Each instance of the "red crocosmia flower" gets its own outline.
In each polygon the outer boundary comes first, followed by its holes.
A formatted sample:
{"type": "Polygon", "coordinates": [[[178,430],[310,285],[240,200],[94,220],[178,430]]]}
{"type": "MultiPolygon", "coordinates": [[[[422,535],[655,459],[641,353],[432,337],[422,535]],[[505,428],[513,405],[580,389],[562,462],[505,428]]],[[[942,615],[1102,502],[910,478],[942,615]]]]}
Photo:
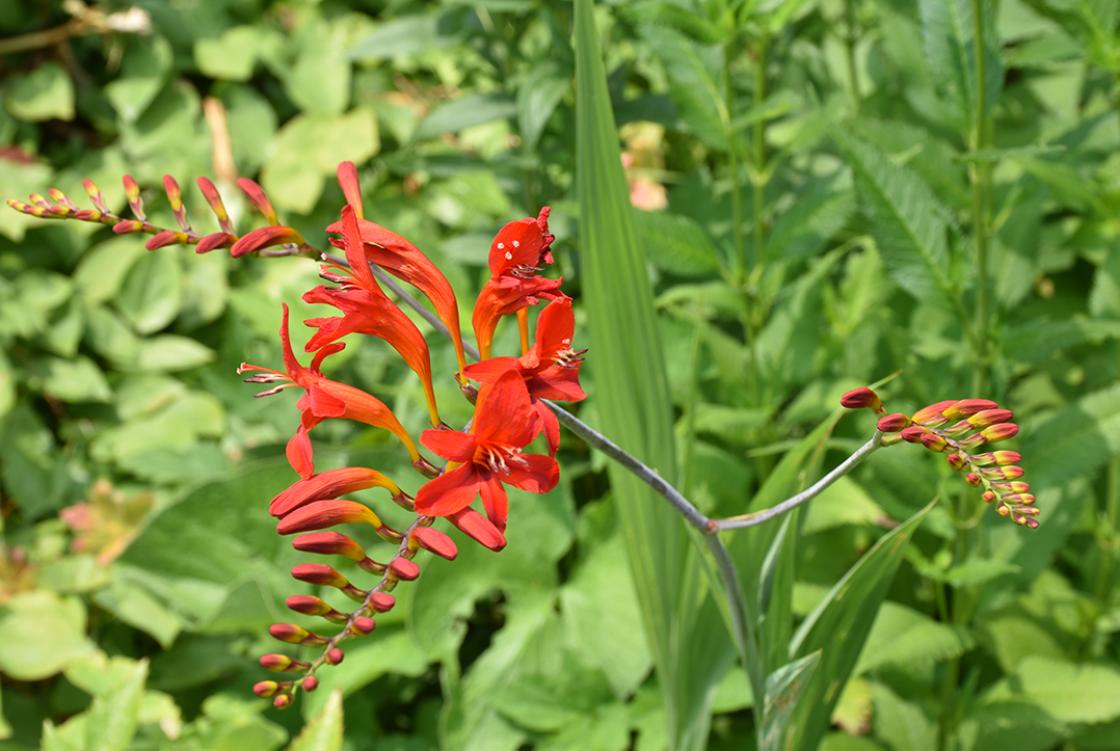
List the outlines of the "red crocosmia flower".
{"type": "Polygon", "coordinates": [[[322,276],[339,284],[340,288],[316,287],[302,295],[306,302],[332,305],[343,313],[342,317],[317,318],[306,321],[307,325],[318,329],[306,346],[307,351],[318,350],[351,333],[362,333],[383,339],[397,351],[422,382],[433,426],[438,426],[440,421],[433,388],[429,349],[422,334],[416,326],[382,291],[364,258],[362,244],[353,210],[348,206],[343,208],[344,248],[350,269],[334,264],[325,264],[322,276]]]}
{"type": "MultiPolygon", "coordinates": [[[[453,340],[460,373],[465,367],[466,361],[460,329],[458,304],[453,290],[447,279],[424,253],[403,237],[369,220],[358,219],[358,227],[366,261],[377,265],[420,290],[430,301],[441,321],[448,327],[453,340]]],[[[343,233],[343,222],[337,222],[327,227],[327,233],[343,233]]],[[[332,244],[342,248],[349,241],[332,239],[332,244]]]]}
{"type": "Polygon", "coordinates": [[[556,299],[563,295],[558,291],[563,280],[540,277],[521,278],[511,275],[491,277],[482,288],[475,305],[472,321],[481,356],[485,359],[490,357],[492,348],[493,336],[501,317],[508,315],[535,305],[542,299],[556,299]]]}
{"type": "Polygon", "coordinates": [[[509,222],[497,233],[492,244],[489,256],[489,266],[492,276],[498,276],[508,274],[525,278],[536,274],[542,264],[552,264],[551,244],[555,238],[548,230],[549,206],[541,208],[538,218],[527,218],[509,222]]]}
{"type": "Polygon", "coordinates": [[[487,515],[498,531],[504,531],[508,513],[508,501],[504,483],[530,492],[543,493],[553,488],[558,480],[558,465],[552,457],[541,455],[523,455],[520,450],[538,433],[537,416],[524,382],[515,371],[507,371],[492,382],[483,385],[477,401],[470,433],[448,430],[426,430],[421,437],[423,444],[449,461],[448,470],[422,487],[414,500],[417,513],[432,516],[450,516],[466,508],[480,495],[487,515]]]}
{"type": "Polygon", "coordinates": [[[415,463],[421,460],[418,450],[408,433],[388,407],[376,397],[350,385],[328,379],[320,371],[321,363],[326,357],[339,351],[345,345],[337,344],[321,349],[315,356],[309,368],[302,366],[295,357],[289,337],[289,308],[284,304],[280,333],[285,373],[243,362],[237,373],[253,372],[257,374],[246,380],[253,383],[281,383],[257,396],[270,395],[291,387],[306,389],[296,405],[301,412],[301,423],[296,434],[288,441],[287,454],[291,466],[304,478],[310,477],[314,471],[309,431],[326,418],[343,418],[386,429],[398,437],[415,463]]]}
{"type": "Polygon", "coordinates": [[[349,467],[325,471],[294,483],[271,500],[269,509],[271,516],[282,517],[297,508],[315,501],[336,499],[343,495],[359,490],[375,487],[386,488],[395,498],[402,495],[401,489],[386,476],[372,469],[361,467],[349,467]]]}
{"type": "Polygon", "coordinates": [[[575,402],[584,399],[586,395],[579,383],[579,370],[585,350],[575,350],[571,347],[575,321],[570,298],[564,297],[552,301],[538,316],[535,342],[526,354],[519,358],[507,357],[493,358],[468,366],[466,373],[468,377],[481,383],[491,383],[510,370],[517,372],[524,381],[538,415],[551,452],[554,456],[559,445],[559,424],[555,414],[542,400],[546,399],[575,402]]]}

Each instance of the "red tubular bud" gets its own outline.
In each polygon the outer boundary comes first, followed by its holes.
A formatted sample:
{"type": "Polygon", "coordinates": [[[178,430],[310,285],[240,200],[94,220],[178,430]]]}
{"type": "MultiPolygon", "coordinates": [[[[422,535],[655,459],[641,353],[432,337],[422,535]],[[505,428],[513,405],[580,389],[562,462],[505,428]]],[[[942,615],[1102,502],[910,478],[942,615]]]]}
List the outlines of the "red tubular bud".
{"type": "Polygon", "coordinates": [[[356,166],[352,161],[344,161],[338,165],[336,173],[338,181],[348,204],[353,210],[356,217],[360,219],[364,218],[364,209],[361,195],[359,178],[356,166]]]}
{"type": "Polygon", "coordinates": [[[965,481],[972,486],[979,486],[981,482],[980,476],[974,473],[968,473],[965,477],[965,481]]]}
{"type": "Polygon", "coordinates": [[[935,452],[943,452],[948,446],[946,440],[941,436],[931,432],[925,432],[919,439],[923,446],[929,450],[935,452]]]}
{"type": "Polygon", "coordinates": [[[215,216],[223,233],[234,235],[233,228],[227,211],[225,207],[220,194],[213,182],[204,176],[197,179],[197,184],[199,188],[215,216]]]}
{"type": "Polygon", "coordinates": [[[302,688],[308,692],[313,692],[318,687],[319,683],[318,679],[314,676],[308,676],[302,680],[302,688]]]}
{"type": "Polygon", "coordinates": [[[996,512],[1001,516],[1005,517],[1009,516],[1011,511],[1010,507],[1005,504],[1001,503],[996,506],[996,512]]]}
{"type": "Polygon", "coordinates": [[[299,551],[328,555],[339,555],[355,561],[360,561],[366,558],[364,549],[354,540],[348,536],[334,531],[323,531],[304,534],[293,539],[292,546],[299,551]]]}
{"type": "Polygon", "coordinates": [[[274,707],[282,710],[288,708],[291,704],[292,700],[290,695],[286,694],[281,694],[274,697],[273,702],[274,707]]]}
{"type": "Polygon", "coordinates": [[[291,658],[286,655],[275,653],[262,655],[259,659],[261,666],[268,670],[276,672],[293,672],[307,669],[310,665],[306,662],[291,658]]]}
{"type": "Polygon", "coordinates": [[[272,697],[280,687],[276,681],[268,680],[264,680],[254,684],[252,689],[254,694],[260,697],[265,698],[272,697]]]}
{"type": "Polygon", "coordinates": [[[1025,525],[1030,529],[1037,529],[1039,526],[1039,522],[1035,519],[1031,518],[1027,518],[1025,521],[1025,525]]]}
{"type": "Polygon", "coordinates": [[[338,665],[344,660],[344,653],[340,648],[334,647],[326,652],[325,659],[330,665],[338,665]]]}
{"type": "Polygon", "coordinates": [[[225,232],[217,232],[202,237],[196,245],[196,253],[201,254],[207,253],[219,248],[231,247],[237,239],[235,235],[225,232]]]}
{"type": "Polygon", "coordinates": [[[999,450],[991,453],[995,463],[1002,466],[1005,465],[1017,464],[1021,461],[1022,457],[1019,452],[1007,450],[999,450]]]}
{"type": "Polygon", "coordinates": [[[454,560],[458,552],[455,543],[444,533],[431,527],[419,526],[412,532],[412,537],[419,546],[447,560],[454,560]]]}
{"type": "Polygon", "coordinates": [[[144,222],[139,220],[122,220],[112,226],[112,231],[117,234],[128,234],[144,231],[144,222]]]}
{"type": "Polygon", "coordinates": [[[298,644],[325,644],[327,640],[322,638],[299,626],[294,624],[281,624],[272,624],[269,628],[269,633],[278,640],[289,643],[298,644]]]}
{"type": "Polygon", "coordinates": [[[180,244],[188,244],[190,239],[185,233],[169,230],[164,230],[159,232],[147,241],[145,248],[150,251],[158,249],[169,245],[180,244]]]}
{"type": "Polygon", "coordinates": [[[447,517],[459,530],[492,551],[499,551],[505,547],[507,542],[503,534],[486,517],[472,509],[468,508],[447,517]]]}
{"type": "Polygon", "coordinates": [[[191,232],[191,227],[187,218],[185,209],[182,198],[182,192],[180,187],[176,180],[170,175],[163,175],[163,184],[168,200],[171,209],[181,229],[185,232],[191,232]]]}
{"type": "Polygon", "coordinates": [[[1002,497],[1005,502],[1027,505],[1034,504],[1036,499],[1034,495],[1027,493],[1012,493],[1002,497]]]}
{"type": "Polygon", "coordinates": [[[48,192],[48,194],[52,200],[66,207],[70,211],[76,211],[77,207],[64,192],[56,188],[51,188],[48,192]]]}
{"type": "Polygon", "coordinates": [[[419,575],[420,571],[416,563],[408,559],[399,556],[390,561],[389,566],[389,570],[396,578],[408,581],[415,580],[419,575]]]}
{"type": "Polygon", "coordinates": [[[371,607],[377,612],[383,613],[387,612],[393,608],[395,604],[395,597],[391,594],[380,592],[375,592],[370,596],[369,601],[371,607]]]}
{"type": "Polygon", "coordinates": [[[975,433],[964,438],[958,437],[958,444],[960,448],[966,451],[970,451],[984,444],[986,439],[979,433],[975,433]]]}
{"type": "Polygon", "coordinates": [[[956,420],[985,410],[989,410],[997,408],[998,404],[990,400],[982,399],[965,399],[957,401],[943,410],[944,416],[951,420],[956,420]]]}
{"type": "Polygon", "coordinates": [[[981,470],[984,476],[990,479],[999,480],[1013,480],[1023,476],[1024,472],[1023,468],[1019,466],[1014,465],[1010,466],[1001,466],[985,468],[981,470]]]}
{"type": "Polygon", "coordinates": [[[920,443],[923,436],[929,432],[923,427],[918,425],[912,425],[900,431],[900,435],[903,440],[913,443],[920,443]]]}
{"type": "Polygon", "coordinates": [[[996,496],[995,492],[988,490],[990,491],[985,491],[982,495],[982,499],[986,502],[991,502],[995,500],[996,496]]]}
{"type": "Polygon", "coordinates": [[[953,453],[946,456],[948,465],[955,470],[961,470],[966,466],[966,462],[959,454],[953,453]]]}
{"type": "Polygon", "coordinates": [[[252,231],[238,239],[231,247],[230,252],[233,257],[240,257],[252,252],[277,245],[292,244],[303,244],[302,235],[294,228],[274,225],[257,229],[252,231]]]}
{"type": "Polygon", "coordinates": [[[1025,493],[1029,492],[1031,487],[1029,483],[1018,481],[1004,482],[993,482],[992,486],[1004,492],[1021,493],[1025,493]]]}
{"type": "Polygon", "coordinates": [[[967,423],[976,428],[982,428],[998,423],[1010,421],[1014,415],[1010,410],[1004,409],[988,409],[976,413],[967,418],[967,423]]]}
{"type": "Polygon", "coordinates": [[[319,616],[334,621],[345,618],[344,614],[334,609],[320,598],[310,595],[294,595],[287,598],[286,605],[291,610],[307,615],[319,616]]]}
{"type": "Polygon", "coordinates": [[[939,426],[949,420],[942,412],[956,403],[955,400],[947,400],[938,402],[924,407],[916,412],[911,417],[912,421],[916,423],[928,424],[935,427],[939,426]]]}
{"type": "Polygon", "coordinates": [[[897,433],[910,425],[910,418],[900,413],[893,413],[880,418],[877,422],[877,429],[882,432],[887,433],[897,433]]]}
{"type": "Polygon", "coordinates": [[[98,211],[103,214],[110,213],[104,201],[100,190],[96,184],[91,180],[87,179],[83,179],[82,184],[87,195],[98,211]]]}
{"type": "Polygon", "coordinates": [[[341,589],[350,585],[349,581],[334,568],[326,564],[311,563],[295,565],[291,570],[291,574],[295,579],[309,583],[333,587],[341,589]]]}
{"type": "Polygon", "coordinates": [[[877,412],[883,411],[882,401],[874,391],[867,387],[861,387],[849,391],[843,394],[840,400],[841,406],[848,409],[870,408],[877,412]]]}
{"type": "Polygon", "coordinates": [[[1001,423],[988,426],[981,433],[985,440],[989,442],[996,442],[1008,439],[1015,436],[1019,432],[1019,427],[1013,423],[1001,423]]]}
{"type": "Polygon", "coordinates": [[[143,210],[143,203],[139,186],[131,176],[126,174],[122,176],[122,183],[132,212],[136,219],[142,222],[146,221],[146,216],[143,210]]]}
{"type": "Polygon", "coordinates": [[[376,624],[373,618],[366,616],[356,616],[352,623],[353,629],[360,634],[369,634],[376,628],[376,624]]]}
{"type": "Polygon", "coordinates": [[[237,180],[237,184],[242,190],[270,225],[278,225],[278,220],[277,215],[272,205],[262,187],[251,179],[245,178],[241,178],[237,180]]]}
{"type": "Polygon", "coordinates": [[[383,526],[380,519],[371,509],[362,504],[346,500],[336,500],[332,501],[317,501],[301,506],[283,517],[277,525],[277,532],[282,535],[322,529],[345,523],[365,522],[377,527],[383,526]]]}

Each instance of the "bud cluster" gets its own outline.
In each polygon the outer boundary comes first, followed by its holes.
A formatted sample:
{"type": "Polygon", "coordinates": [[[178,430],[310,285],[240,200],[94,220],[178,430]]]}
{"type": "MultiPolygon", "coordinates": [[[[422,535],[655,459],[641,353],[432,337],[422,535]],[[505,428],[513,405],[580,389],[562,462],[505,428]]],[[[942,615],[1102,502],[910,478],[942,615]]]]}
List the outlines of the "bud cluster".
{"type": "Polygon", "coordinates": [[[869,407],[882,415],[877,422],[877,430],[888,435],[882,439],[885,445],[902,441],[923,445],[930,452],[946,454],[946,461],[952,469],[965,473],[964,479],[968,484],[982,489],[983,501],[994,504],[997,514],[1027,528],[1037,529],[1039,512],[1029,484],[1020,480],[1024,473],[1019,452],[1007,450],[979,451],[987,446],[1012,438],[1019,432],[1019,426],[1012,422],[1013,412],[1002,408],[994,401],[976,398],[940,401],[922,408],[909,416],[901,413],[887,413],[880,399],[871,389],[864,387],[846,393],[841,399],[841,405],[850,408],[869,407]]]}

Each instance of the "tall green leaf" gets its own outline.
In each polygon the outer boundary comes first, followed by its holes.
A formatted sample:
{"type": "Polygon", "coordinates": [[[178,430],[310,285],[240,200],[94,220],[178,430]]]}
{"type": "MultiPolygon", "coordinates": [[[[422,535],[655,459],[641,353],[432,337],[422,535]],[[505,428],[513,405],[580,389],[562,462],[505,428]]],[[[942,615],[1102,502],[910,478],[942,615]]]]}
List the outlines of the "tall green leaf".
{"type": "MultiPolygon", "coordinates": [[[[576,1],[577,182],[580,210],[581,278],[594,351],[600,353],[593,362],[597,404],[604,431],[671,481],[676,472],[669,393],[644,254],[639,246],[620,158],[619,142],[590,0],[576,1]]],[[[641,481],[614,464],[609,474],[623,525],[629,563],[642,611],[646,634],[663,687],[670,747],[703,749],[707,738],[710,688],[731,654],[724,627],[707,596],[705,583],[681,517],[641,481]]]]}
{"type": "Polygon", "coordinates": [[[817,668],[801,692],[797,707],[791,713],[779,743],[772,748],[815,748],[828,728],[831,715],[840,695],[840,689],[851,675],[911,536],[934,505],[935,500],[878,541],[841,579],[801,625],[790,644],[790,658],[805,657],[820,650],[821,656],[817,668]]]}
{"type": "Polygon", "coordinates": [[[949,300],[952,288],[947,271],[949,259],[946,234],[948,228],[947,213],[924,182],[914,172],[892,162],[887,155],[874,146],[838,129],[834,136],[854,174],[863,209],[872,223],[872,230],[890,274],[900,286],[916,298],[949,300]]]}

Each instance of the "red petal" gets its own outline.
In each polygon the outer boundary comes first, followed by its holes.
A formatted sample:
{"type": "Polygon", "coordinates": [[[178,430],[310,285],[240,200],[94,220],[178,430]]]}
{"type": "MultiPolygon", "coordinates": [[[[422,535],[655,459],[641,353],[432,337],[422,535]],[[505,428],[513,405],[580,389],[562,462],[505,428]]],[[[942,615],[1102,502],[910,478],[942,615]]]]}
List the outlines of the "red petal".
{"type": "Polygon", "coordinates": [[[358,490],[375,487],[382,487],[397,495],[400,491],[399,487],[384,475],[374,470],[362,467],[349,467],[325,471],[295,483],[272,499],[269,511],[274,516],[283,516],[298,507],[313,501],[335,498],[341,495],[358,490]]]}
{"type": "Polygon", "coordinates": [[[507,541],[500,531],[488,520],[481,514],[469,507],[449,516],[449,520],[462,532],[486,547],[494,551],[498,551],[506,547],[507,541]]]}
{"type": "Polygon", "coordinates": [[[542,264],[542,256],[547,244],[545,238],[550,238],[538,223],[537,218],[527,218],[509,222],[499,230],[492,243],[489,254],[489,267],[492,275],[499,276],[517,267],[536,267],[542,264]]]}
{"type": "Polygon", "coordinates": [[[492,382],[505,372],[512,369],[516,370],[520,368],[520,363],[518,359],[513,357],[496,357],[466,366],[464,373],[470,379],[483,383],[492,382]]]}
{"type": "Polygon", "coordinates": [[[301,425],[296,432],[288,442],[286,448],[287,459],[292,468],[305,480],[313,475],[314,471],[312,447],[306,427],[301,425]]]}
{"type": "Polygon", "coordinates": [[[382,526],[381,520],[372,510],[362,504],[347,500],[324,500],[311,503],[294,510],[286,515],[277,524],[277,534],[285,535],[322,529],[344,523],[366,522],[376,527],[382,526]]]}
{"type": "Polygon", "coordinates": [[[482,386],[476,405],[472,432],[480,442],[488,442],[519,448],[531,441],[536,432],[536,416],[525,384],[517,371],[508,371],[493,382],[482,386]]]}
{"type": "Polygon", "coordinates": [[[363,216],[363,209],[359,178],[356,166],[352,161],[344,161],[337,166],[336,176],[348,204],[359,219],[363,216]]]}
{"type": "Polygon", "coordinates": [[[252,231],[238,239],[231,248],[231,256],[238,257],[268,247],[291,243],[299,244],[303,242],[302,235],[294,228],[283,226],[267,226],[252,231]]]}
{"type": "Polygon", "coordinates": [[[558,352],[571,349],[572,339],[574,332],[575,322],[571,299],[564,296],[553,299],[541,312],[537,320],[536,339],[536,347],[541,360],[550,360],[558,352]]]}
{"type": "Polygon", "coordinates": [[[548,444],[550,455],[554,457],[559,447],[560,437],[560,428],[558,418],[549,406],[541,401],[537,401],[535,405],[540,422],[548,444]]]}
{"type": "Polygon", "coordinates": [[[473,435],[459,431],[443,429],[425,430],[421,435],[421,442],[427,447],[440,456],[451,461],[462,462],[468,462],[472,459],[476,446],[476,440],[473,435]]]}
{"type": "Polygon", "coordinates": [[[332,395],[323,387],[316,385],[308,389],[308,394],[310,398],[310,406],[313,416],[325,418],[334,418],[343,417],[347,411],[347,404],[342,400],[332,395]]]}
{"type": "Polygon", "coordinates": [[[526,491],[536,493],[547,493],[558,483],[559,473],[559,468],[557,463],[552,457],[534,454],[520,456],[525,464],[510,462],[510,472],[502,478],[505,482],[526,491]]]}
{"type": "Polygon", "coordinates": [[[482,502],[488,518],[498,530],[504,532],[507,523],[508,513],[508,496],[501,482],[496,477],[481,483],[480,487],[482,502]]]}
{"type": "Polygon", "coordinates": [[[447,516],[465,508],[477,497],[481,480],[471,464],[465,464],[430,481],[421,488],[415,497],[415,509],[418,513],[429,516],[447,516]]]}

